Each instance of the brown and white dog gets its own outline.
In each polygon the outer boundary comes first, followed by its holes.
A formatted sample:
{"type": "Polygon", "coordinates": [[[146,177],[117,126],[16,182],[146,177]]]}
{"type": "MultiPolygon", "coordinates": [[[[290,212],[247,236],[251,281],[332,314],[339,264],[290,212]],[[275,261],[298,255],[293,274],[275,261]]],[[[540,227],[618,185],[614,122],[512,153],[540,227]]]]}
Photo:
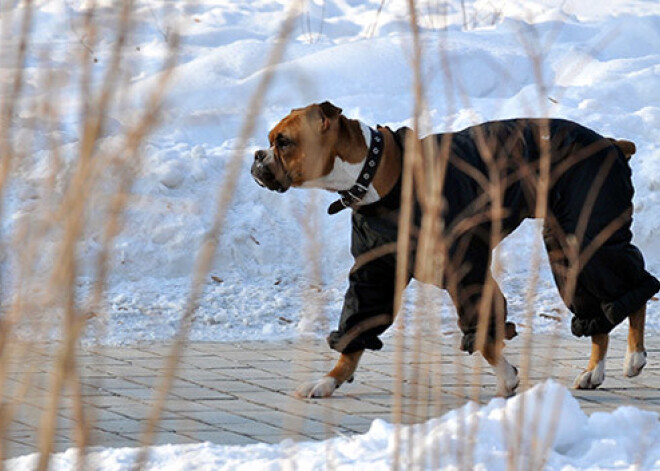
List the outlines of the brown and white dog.
{"type": "MultiPolygon", "coordinates": [[[[371,144],[370,128],[359,121],[346,118],[336,106],[326,102],[293,110],[269,132],[269,148],[256,151],[251,170],[253,178],[262,186],[274,191],[285,192],[291,187],[313,187],[338,192],[350,190],[359,179],[371,144]]],[[[379,128],[383,141],[383,151],[375,173],[358,198],[346,203],[354,209],[374,203],[392,191],[401,176],[403,155],[393,133],[387,128],[379,128]]],[[[341,355],[335,367],[318,381],[300,385],[297,391],[299,397],[328,397],[343,383],[351,380],[364,350],[358,349],[341,355]]],[[[504,342],[490,339],[482,345],[475,346],[494,369],[497,379],[497,395],[508,396],[513,394],[519,382],[516,369],[505,358],[502,353],[504,342]]],[[[623,375],[630,377],[638,375],[647,362],[644,344],[645,306],[629,315],[628,349],[624,362],[623,375]]],[[[591,356],[585,371],[576,378],[575,388],[596,388],[604,381],[605,360],[608,344],[608,334],[593,334],[591,356]]],[[[628,159],[635,150],[634,145],[628,141],[612,141],[628,159]]]]}

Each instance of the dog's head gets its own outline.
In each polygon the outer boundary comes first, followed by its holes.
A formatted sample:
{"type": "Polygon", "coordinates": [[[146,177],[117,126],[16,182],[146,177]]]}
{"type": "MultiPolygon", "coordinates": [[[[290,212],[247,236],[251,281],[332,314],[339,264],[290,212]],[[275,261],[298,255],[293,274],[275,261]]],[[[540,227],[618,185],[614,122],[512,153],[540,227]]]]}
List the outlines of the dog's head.
{"type": "Polygon", "coordinates": [[[284,192],[292,186],[298,186],[328,174],[332,168],[339,131],[338,121],[342,110],[329,102],[313,104],[301,109],[294,109],[269,132],[269,148],[257,150],[254,155],[254,161],[251,168],[251,174],[257,183],[273,191],[284,192]]]}

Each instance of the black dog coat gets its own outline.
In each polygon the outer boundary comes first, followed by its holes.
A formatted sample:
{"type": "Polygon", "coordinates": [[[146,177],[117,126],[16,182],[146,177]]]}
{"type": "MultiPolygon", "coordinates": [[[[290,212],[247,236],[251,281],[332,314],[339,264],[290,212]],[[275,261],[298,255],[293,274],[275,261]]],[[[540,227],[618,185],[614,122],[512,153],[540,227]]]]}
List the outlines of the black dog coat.
{"type": "MultiPolygon", "coordinates": [[[[544,239],[555,281],[564,300],[573,314],[572,331],[577,337],[609,332],[629,315],[642,307],[660,288],[660,282],[646,271],[641,253],[631,242],[632,204],[633,191],[630,167],[621,150],[608,139],[578,124],[564,120],[521,119],[485,123],[459,132],[429,136],[424,139],[436,139],[439,150],[447,138],[451,143],[443,188],[444,206],[444,233],[449,247],[443,287],[449,291],[458,313],[458,324],[463,334],[461,348],[472,354],[485,282],[493,283],[488,335],[494,339],[497,332],[516,332],[511,323],[506,330],[506,300],[490,274],[491,246],[490,200],[474,177],[478,175],[492,183],[497,178],[503,189],[502,201],[504,209],[500,239],[511,233],[526,217],[534,217],[541,155],[550,155],[550,178],[547,213],[544,223],[544,239]],[[569,274],[570,245],[591,256],[580,261],[577,279],[569,274]],[[458,224],[467,222],[468,229],[460,230],[458,224]],[[497,164],[488,168],[489,161],[497,164]]],[[[328,336],[330,348],[345,353],[366,349],[381,349],[382,343],[378,338],[393,322],[396,261],[393,248],[397,241],[400,194],[400,183],[380,201],[353,211],[351,252],[356,259],[365,254],[385,253],[356,264],[351,271],[338,329],[328,336]]],[[[414,208],[414,225],[421,226],[422,210],[416,197],[414,208]]],[[[393,134],[402,151],[406,127],[393,134]]],[[[410,260],[415,260],[415,241],[413,236],[410,260]]]]}

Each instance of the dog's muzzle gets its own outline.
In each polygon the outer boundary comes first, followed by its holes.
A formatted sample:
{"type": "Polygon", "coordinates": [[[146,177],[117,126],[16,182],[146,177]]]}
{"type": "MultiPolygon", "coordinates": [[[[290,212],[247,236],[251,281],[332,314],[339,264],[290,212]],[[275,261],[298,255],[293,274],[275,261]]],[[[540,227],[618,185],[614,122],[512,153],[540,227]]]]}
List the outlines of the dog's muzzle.
{"type": "Polygon", "coordinates": [[[280,167],[275,159],[265,150],[256,150],[254,157],[254,161],[251,167],[251,173],[255,181],[261,186],[277,192],[284,193],[290,186],[290,180],[284,171],[280,167]]]}

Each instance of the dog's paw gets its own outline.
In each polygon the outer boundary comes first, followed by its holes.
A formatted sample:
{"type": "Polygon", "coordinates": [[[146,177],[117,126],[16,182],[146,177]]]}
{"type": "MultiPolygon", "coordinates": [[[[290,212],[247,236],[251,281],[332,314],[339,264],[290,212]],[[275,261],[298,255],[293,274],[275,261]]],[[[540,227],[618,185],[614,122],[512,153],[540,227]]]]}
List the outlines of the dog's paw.
{"type": "Polygon", "coordinates": [[[514,395],[515,391],[519,384],[518,370],[505,359],[503,357],[495,369],[496,377],[496,395],[500,397],[510,397],[514,395]]]}
{"type": "Polygon", "coordinates": [[[629,377],[634,377],[640,374],[642,370],[646,364],[647,360],[647,355],[646,351],[636,352],[627,351],[625,356],[623,370],[624,376],[629,377]]]}
{"type": "Polygon", "coordinates": [[[338,387],[336,380],[333,377],[325,376],[317,381],[305,383],[298,387],[295,392],[295,396],[299,398],[319,398],[330,397],[338,387]]]}
{"type": "Polygon", "coordinates": [[[587,370],[583,371],[580,375],[578,375],[574,382],[574,389],[595,389],[603,383],[605,378],[605,361],[600,361],[593,370],[587,370]]]}

